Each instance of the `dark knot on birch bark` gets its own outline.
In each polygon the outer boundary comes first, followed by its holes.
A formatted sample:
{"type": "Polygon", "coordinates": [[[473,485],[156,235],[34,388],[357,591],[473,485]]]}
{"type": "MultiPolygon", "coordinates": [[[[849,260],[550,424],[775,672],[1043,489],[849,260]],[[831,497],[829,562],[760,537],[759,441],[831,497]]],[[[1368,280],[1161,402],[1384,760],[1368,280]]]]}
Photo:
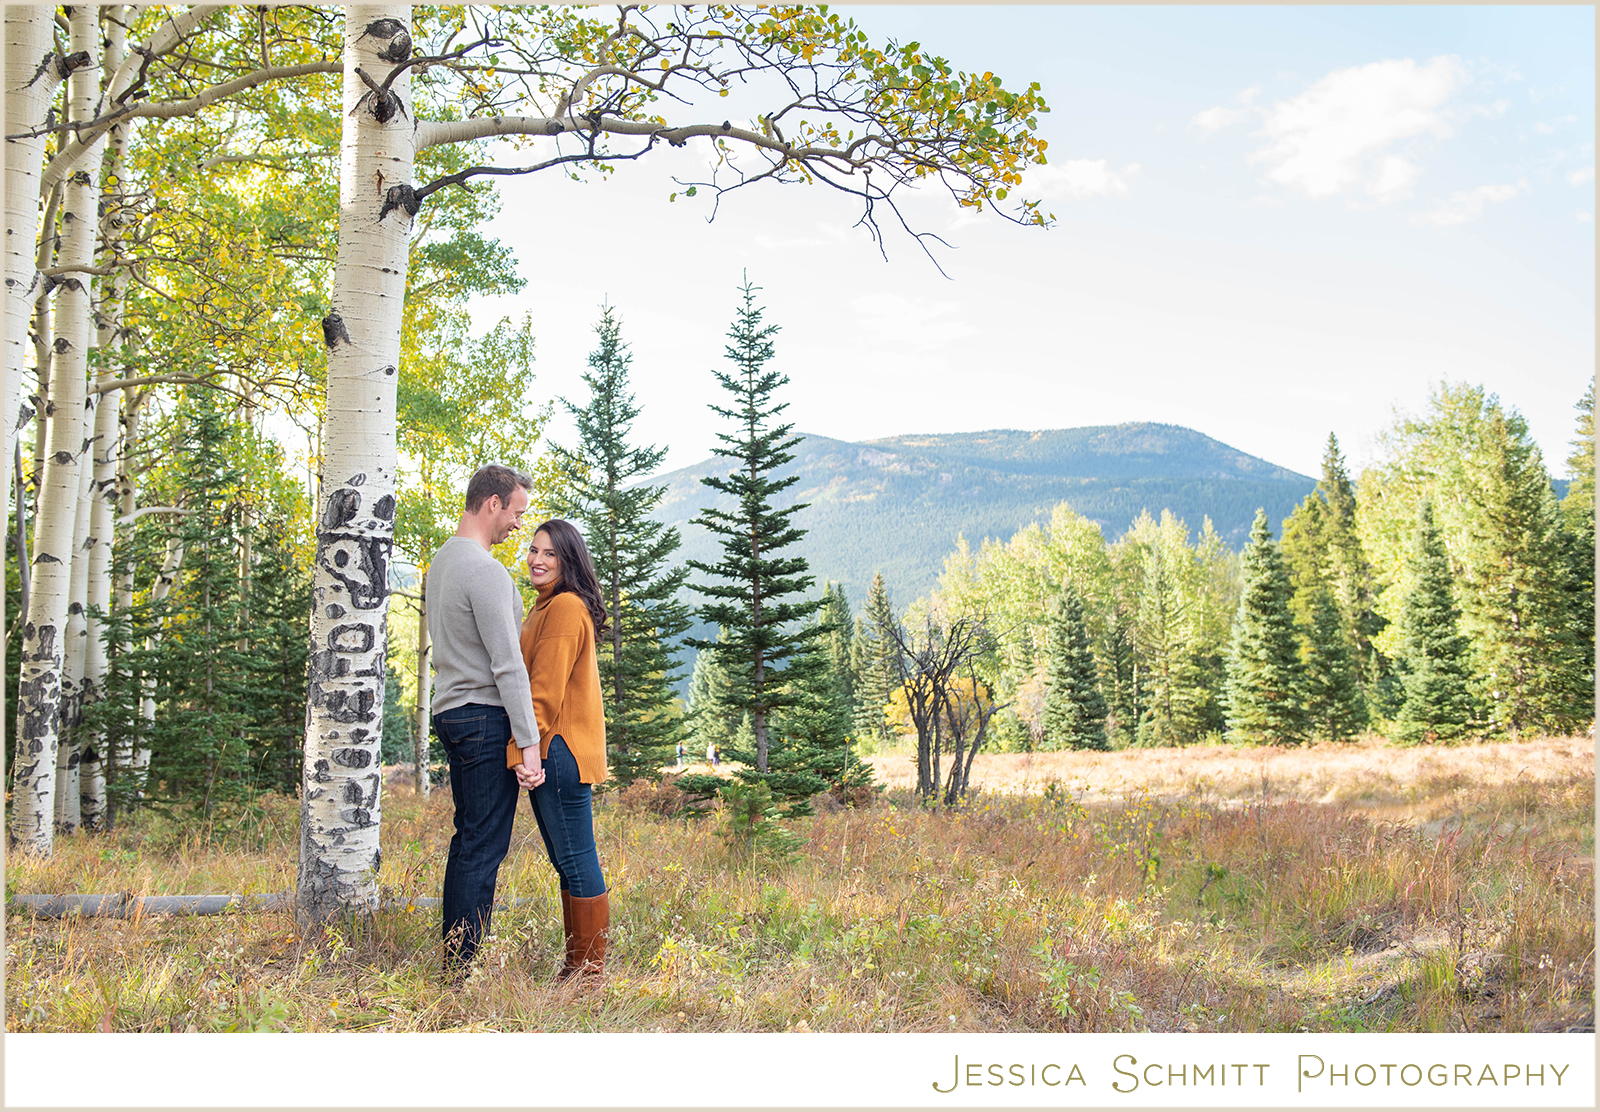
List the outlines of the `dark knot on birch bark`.
{"type": "Polygon", "coordinates": [[[409,217],[414,217],[420,209],[421,202],[412,186],[404,183],[389,188],[385,194],[385,198],[378,215],[380,222],[390,212],[396,209],[403,209],[409,217]]]}
{"type": "Polygon", "coordinates": [[[321,321],[326,348],[331,351],[341,342],[348,344],[352,342],[350,335],[340,315],[336,312],[331,312],[321,321]]]}
{"type": "Polygon", "coordinates": [[[397,64],[407,61],[411,56],[413,45],[411,37],[402,29],[391,38],[388,46],[377,55],[380,59],[397,64]]]}
{"type": "Polygon", "coordinates": [[[366,26],[361,37],[372,37],[383,40],[391,40],[397,35],[405,33],[406,29],[402,22],[393,18],[385,17],[373,21],[366,26]]]}

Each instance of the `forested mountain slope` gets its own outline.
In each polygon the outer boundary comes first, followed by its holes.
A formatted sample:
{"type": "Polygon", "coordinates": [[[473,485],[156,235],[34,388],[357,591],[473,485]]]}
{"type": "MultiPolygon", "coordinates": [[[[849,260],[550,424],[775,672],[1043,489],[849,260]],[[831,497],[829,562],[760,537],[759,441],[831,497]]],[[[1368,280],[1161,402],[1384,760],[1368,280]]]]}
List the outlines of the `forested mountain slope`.
{"type": "MultiPolygon", "coordinates": [[[[1102,526],[1108,541],[1122,534],[1143,509],[1158,517],[1167,508],[1197,531],[1208,515],[1223,538],[1236,549],[1246,540],[1256,507],[1264,507],[1275,527],[1316,484],[1313,479],[1246,454],[1192,430],[1173,425],[1134,423],[1047,431],[994,430],[970,433],[900,436],[856,444],[807,434],[783,473],[801,477],[785,494],[810,505],[797,515],[797,524],[808,531],[803,552],[817,578],[842,582],[852,603],[858,606],[875,571],[882,571],[901,605],[930,590],[960,534],[976,549],[985,537],[1004,539],[1032,521],[1046,521],[1061,501],[1102,526]]],[[[728,462],[715,457],[656,478],[670,487],[656,514],[682,530],[685,543],[678,557],[716,561],[708,533],[689,522],[706,504],[721,504],[699,479],[726,471],[728,462]]]]}

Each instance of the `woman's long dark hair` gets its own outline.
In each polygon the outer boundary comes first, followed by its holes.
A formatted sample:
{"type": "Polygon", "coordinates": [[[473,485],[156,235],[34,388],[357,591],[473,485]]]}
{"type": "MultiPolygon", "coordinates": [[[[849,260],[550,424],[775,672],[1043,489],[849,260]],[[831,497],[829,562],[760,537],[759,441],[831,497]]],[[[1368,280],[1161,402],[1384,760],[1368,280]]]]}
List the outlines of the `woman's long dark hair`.
{"type": "Polygon", "coordinates": [[[550,519],[537,526],[533,533],[546,532],[560,562],[560,577],[554,593],[571,592],[577,594],[590,614],[597,640],[607,633],[609,617],[590,555],[580,532],[571,522],[563,519],[550,519]]]}

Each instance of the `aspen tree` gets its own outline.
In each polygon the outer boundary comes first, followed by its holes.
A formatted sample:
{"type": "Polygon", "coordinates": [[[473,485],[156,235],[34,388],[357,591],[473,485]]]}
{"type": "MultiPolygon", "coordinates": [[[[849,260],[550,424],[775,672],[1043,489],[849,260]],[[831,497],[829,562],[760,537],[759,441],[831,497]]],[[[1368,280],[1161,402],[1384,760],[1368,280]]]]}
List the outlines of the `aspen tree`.
{"type": "MultiPolygon", "coordinates": [[[[115,268],[107,281],[102,281],[96,324],[102,360],[96,374],[95,419],[91,443],[92,472],[89,535],[94,540],[88,551],[87,580],[88,629],[79,701],[86,709],[99,698],[106,680],[108,657],[102,617],[111,611],[113,588],[112,550],[118,505],[118,467],[121,456],[119,401],[122,393],[107,388],[116,375],[106,352],[124,342],[123,305],[128,278],[126,269],[115,265],[122,253],[121,212],[126,181],[127,126],[117,125],[109,133],[105,158],[100,227],[103,264],[115,268]]],[[[74,743],[79,753],[79,812],[81,824],[88,830],[99,830],[105,810],[105,770],[101,759],[104,741],[90,731],[74,743]]],[[[121,66],[126,46],[125,6],[115,5],[106,8],[104,70],[113,73],[121,66]]]]}
{"type": "MultiPolygon", "coordinates": [[[[91,303],[87,268],[92,266],[98,219],[98,143],[90,143],[64,186],[63,231],[59,258],[65,271],[56,299],[50,403],[44,415],[48,428],[32,562],[32,589],[23,633],[11,839],[32,854],[48,854],[52,848],[56,785],[56,747],[60,739],[64,657],[68,635],[74,527],[85,448],[84,425],[91,303]]],[[[73,70],[69,82],[69,120],[86,121],[94,118],[98,91],[95,71],[86,67],[73,70]]],[[[98,36],[95,8],[74,6],[70,19],[71,52],[92,53],[98,36]]]]}

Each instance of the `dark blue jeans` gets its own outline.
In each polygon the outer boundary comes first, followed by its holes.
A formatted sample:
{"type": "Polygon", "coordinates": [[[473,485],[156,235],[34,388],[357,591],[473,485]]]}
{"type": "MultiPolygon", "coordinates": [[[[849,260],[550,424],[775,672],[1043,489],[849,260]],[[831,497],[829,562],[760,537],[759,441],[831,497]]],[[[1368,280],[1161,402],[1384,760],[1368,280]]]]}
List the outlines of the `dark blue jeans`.
{"type": "Polygon", "coordinates": [[[503,707],[469,703],[432,716],[432,725],[447,750],[454,809],[454,833],[449,845],[442,895],[443,924],[447,967],[469,963],[490,923],[498,870],[509,849],[518,790],[515,772],[506,767],[506,745],[511,736],[508,714],[503,707]]]}
{"type": "Polygon", "coordinates": [[[606,887],[598,858],[594,836],[591,803],[592,787],[580,781],[578,766],[563,737],[557,733],[551,740],[543,765],[545,780],[540,786],[529,791],[530,802],[550,860],[558,875],[560,888],[579,898],[591,898],[605,894],[606,887]]]}

